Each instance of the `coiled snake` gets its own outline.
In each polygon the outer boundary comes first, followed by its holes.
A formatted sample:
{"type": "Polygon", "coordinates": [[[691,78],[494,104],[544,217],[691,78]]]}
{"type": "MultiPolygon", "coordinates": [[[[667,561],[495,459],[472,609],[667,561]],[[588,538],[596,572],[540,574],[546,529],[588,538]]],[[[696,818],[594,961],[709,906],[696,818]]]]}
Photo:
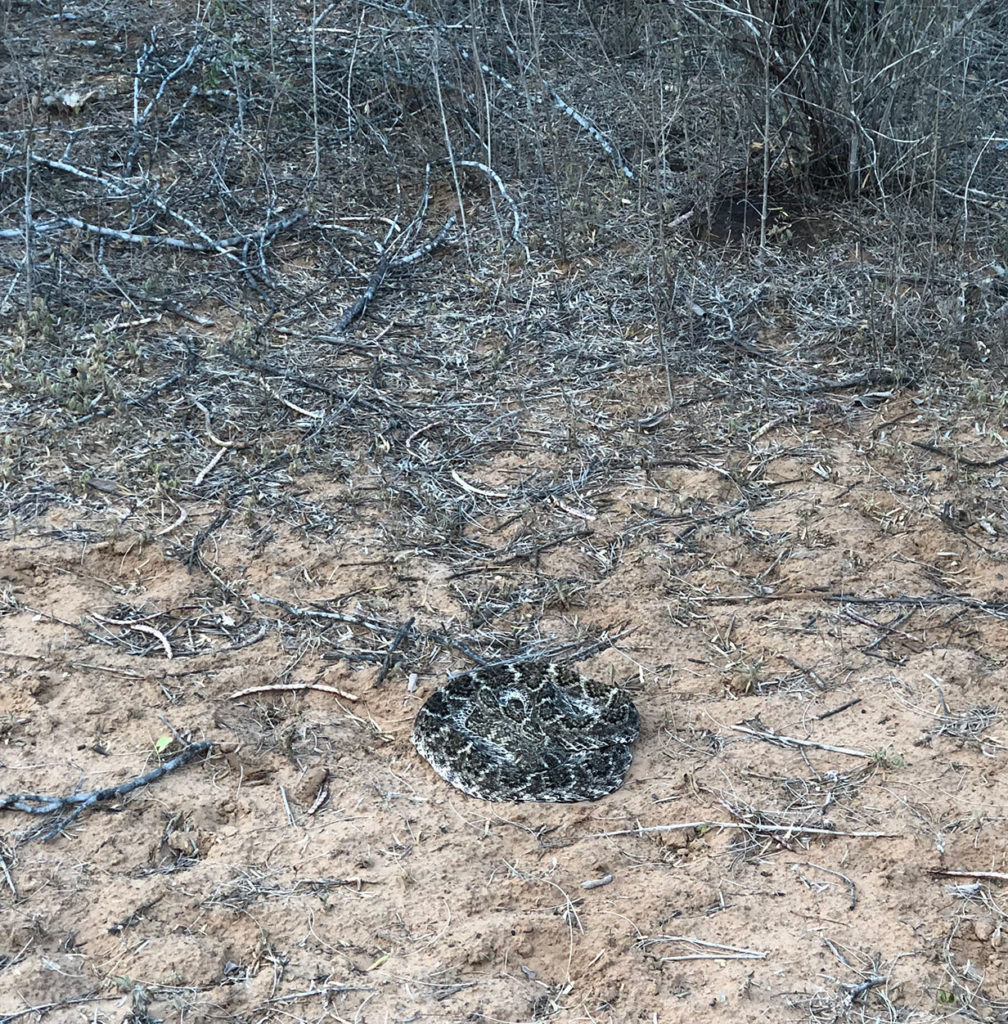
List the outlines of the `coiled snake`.
{"type": "Polygon", "coordinates": [[[630,747],[639,734],[639,713],[625,691],[588,680],[569,667],[541,662],[522,663],[479,669],[460,675],[432,694],[416,715],[411,738],[418,751],[445,780],[470,795],[489,800],[568,802],[596,799],[621,787],[631,760],[630,747]]]}

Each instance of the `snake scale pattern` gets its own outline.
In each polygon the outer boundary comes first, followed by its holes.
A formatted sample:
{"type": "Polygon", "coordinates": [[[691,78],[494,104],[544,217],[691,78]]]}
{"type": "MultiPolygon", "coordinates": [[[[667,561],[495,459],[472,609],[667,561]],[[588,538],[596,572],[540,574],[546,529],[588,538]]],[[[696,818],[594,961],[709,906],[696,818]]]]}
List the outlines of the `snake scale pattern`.
{"type": "Polygon", "coordinates": [[[546,662],[525,662],[482,668],[458,676],[432,694],[416,715],[411,738],[418,751],[442,778],[469,795],[492,801],[572,802],[596,799],[621,787],[632,758],[630,747],[639,734],[639,714],[629,697],[619,687],[599,685],[568,667],[546,662]]]}

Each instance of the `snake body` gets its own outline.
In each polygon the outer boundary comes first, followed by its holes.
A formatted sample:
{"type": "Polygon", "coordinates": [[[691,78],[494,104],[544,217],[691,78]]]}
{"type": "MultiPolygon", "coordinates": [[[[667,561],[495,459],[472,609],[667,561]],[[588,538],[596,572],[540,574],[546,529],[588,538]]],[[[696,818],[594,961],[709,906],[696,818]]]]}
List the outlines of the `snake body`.
{"type": "Polygon", "coordinates": [[[480,669],[458,676],[432,694],[416,715],[411,738],[418,751],[442,778],[471,796],[494,801],[571,802],[596,799],[621,787],[631,760],[630,747],[639,734],[639,713],[629,697],[620,688],[598,684],[568,667],[546,662],[526,662],[480,669]]]}

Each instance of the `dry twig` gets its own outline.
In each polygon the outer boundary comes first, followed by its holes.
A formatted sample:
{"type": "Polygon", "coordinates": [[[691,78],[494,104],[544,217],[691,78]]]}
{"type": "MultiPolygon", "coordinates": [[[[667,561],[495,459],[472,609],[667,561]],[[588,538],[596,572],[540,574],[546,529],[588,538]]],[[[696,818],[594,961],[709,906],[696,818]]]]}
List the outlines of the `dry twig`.
{"type": "Polygon", "coordinates": [[[199,741],[149,772],[128,781],[87,793],[75,793],[68,796],[52,796],[28,793],[0,795],[0,810],[12,809],[36,815],[50,815],[72,808],[69,814],[57,821],[39,837],[43,841],[51,840],[58,835],[80,815],[86,810],[96,804],[125,796],[139,788],[151,784],[210,750],[213,745],[210,741],[199,741]]]}

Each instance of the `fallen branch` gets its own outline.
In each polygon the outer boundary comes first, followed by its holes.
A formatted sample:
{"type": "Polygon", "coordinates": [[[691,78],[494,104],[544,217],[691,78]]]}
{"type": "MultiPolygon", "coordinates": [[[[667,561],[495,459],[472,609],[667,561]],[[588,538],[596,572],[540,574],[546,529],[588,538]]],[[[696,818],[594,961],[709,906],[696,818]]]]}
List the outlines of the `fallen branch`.
{"type": "Polygon", "coordinates": [[[767,825],[744,821],[725,821],[701,820],[697,821],[651,826],[638,826],[634,828],[589,834],[577,838],[584,839],[599,839],[635,835],[639,836],[655,833],[694,830],[728,829],[787,834],[794,836],[809,835],[817,835],[848,838],[868,838],[891,839],[903,838],[900,834],[895,833],[844,831],[800,825],[767,825]]]}
{"type": "Polygon", "coordinates": [[[248,233],[205,242],[199,242],[168,235],[143,234],[97,225],[69,215],[33,227],[37,231],[50,231],[65,227],[71,227],[103,237],[134,244],[151,245],[159,244],[182,250],[225,255],[237,262],[242,262],[228,250],[240,243],[244,244],[256,240],[264,242],[305,217],[306,211],[301,210],[288,217],[248,233]]]}
{"type": "Polygon", "coordinates": [[[913,446],[925,451],[939,455],[944,458],[970,468],[993,468],[1008,463],[1008,455],[992,460],[973,460],[960,453],[948,451],[936,445],[924,442],[910,441],[913,446]]]}
{"type": "Polygon", "coordinates": [[[49,815],[72,808],[69,814],[57,821],[53,827],[40,837],[43,842],[55,837],[87,809],[98,803],[125,796],[137,789],[156,781],[211,749],[211,741],[200,741],[188,747],[173,758],[147,773],[122,783],[87,793],[77,793],[66,796],[51,796],[39,794],[20,794],[0,795],[0,810],[12,809],[38,815],[49,815]]]}
{"type": "Polygon", "coordinates": [[[378,686],[383,682],[391,667],[393,655],[399,645],[412,628],[415,621],[415,617],[411,617],[402,626],[392,641],[383,659],[379,673],[373,684],[374,686],[378,686]]]}
{"type": "Polygon", "coordinates": [[[232,700],[256,694],[272,692],[301,692],[309,690],[333,694],[351,701],[359,700],[358,696],[335,687],[318,683],[294,683],[292,684],[271,684],[252,687],[236,691],[228,695],[228,699],[232,700]]]}
{"type": "Polygon", "coordinates": [[[930,874],[951,877],[960,877],[973,878],[1002,881],[1008,882],[1008,873],[992,871],[976,871],[941,869],[932,869],[930,874]]]}
{"type": "Polygon", "coordinates": [[[743,959],[767,959],[767,952],[753,950],[700,939],[689,936],[676,936],[663,935],[652,938],[640,940],[637,944],[642,949],[658,943],[679,943],[688,951],[678,955],[658,957],[661,962],[684,961],[706,959],[728,960],[743,959]]]}
{"type": "Polygon", "coordinates": [[[776,733],[760,723],[756,723],[759,728],[754,728],[741,724],[728,726],[731,729],[783,747],[800,748],[813,748],[863,758],[869,758],[873,755],[868,752],[784,736],[776,733]]]}
{"type": "Polygon", "coordinates": [[[417,261],[442,243],[455,222],[457,215],[453,213],[435,236],[408,254],[397,258],[392,258],[387,250],[383,251],[376,267],[369,280],[364,292],[342,315],[336,325],[335,334],[340,335],[346,332],[350,325],[363,314],[381,286],[389,272],[417,261]]]}

